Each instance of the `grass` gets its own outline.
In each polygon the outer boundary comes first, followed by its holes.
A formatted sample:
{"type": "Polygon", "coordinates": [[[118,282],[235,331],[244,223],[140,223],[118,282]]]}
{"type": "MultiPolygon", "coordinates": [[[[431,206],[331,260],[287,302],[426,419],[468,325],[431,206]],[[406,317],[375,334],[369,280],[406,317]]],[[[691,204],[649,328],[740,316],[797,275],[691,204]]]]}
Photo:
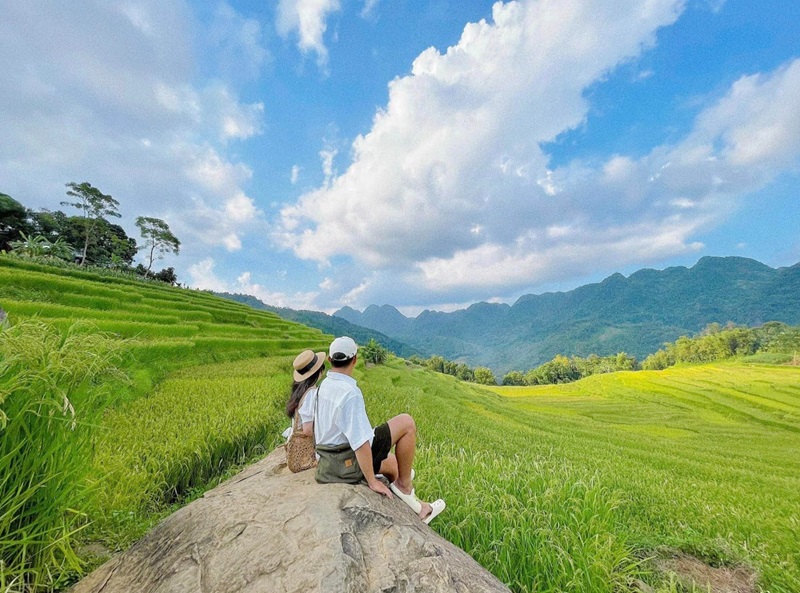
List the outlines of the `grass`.
{"type": "Polygon", "coordinates": [[[595,376],[573,384],[484,390],[463,384],[442,382],[430,372],[376,367],[361,376],[374,422],[401,409],[417,417],[423,447],[419,466],[419,494],[448,497],[448,508],[436,530],[460,545],[517,591],[615,591],[639,572],[655,584],[659,583],[639,560],[657,548],[668,547],[694,554],[713,564],[743,563],[757,568],[764,590],[789,593],[800,588],[800,368],[733,364],[595,376]]]}
{"type": "Polygon", "coordinates": [[[71,268],[53,268],[43,264],[0,256],[0,305],[8,314],[12,329],[0,330],[0,572],[2,593],[48,591],[59,587],[84,567],[75,551],[76,533],[116,546],[128,543],[178,502],[187,499],[244,460],[275,445],[285,382],[292,356],[305,347],[322,348],[330,340],[320,332],[209,294],[71,268]],[[224,368],[225,380],[198,379],[203,364],[254,358],[267,364],[263,376],[245,376],[224,368]],[[95,382],[108,366],[106,352],[114,350],[115,367],[122,369],[129,380],[95,382]]]}
{"type": "Polygon", "coordinates": [[[97,420],[98,402],[104,388],[98,381],[114,377],[119,346],[115,340],[77,324],[63,334],[51,327],[38,322],[29,321],[0,332],[0,492],[0,587],[3,591],[48,589],[63,584],[62,576],[80,569],[81,563],[74,550],[75,535],[84,522],[84,515],[73,505],[86,496],[87,465],[84,461],[91,453],[92,424],[97,420]]]}
{"type": "MultiPolygon", "coordinates": [[[[397,361],[356,371],[374,425],[399,412],[410,412],[418,421],[417,493],[426,498],[446,497],[449,509],[433,523],[438,532],[467,551],[517,592],[616,592],[629,590],[635,579],[644,579],[661,592],[682,591],[675,578],[656,575],[646,558],[662,549],[684,551],[715,565],[744,564],[756,568],[763,591],[786,593],[800,591],[800,368],[776,364],[785,360],[764,356],[754,361],[595,376],[567,385],[486,389],[397,361]]],[[[74,319],[90,320],[125,345],[120,363],[129,376],[129,386],[113,398],[100,394],[104,413],[92,435],[94,451],[90,465],[77,468],[92,478],[66,496],[52,490],[44,500],[67,501],[94,522],[82,533],[121,549],[166,513],[196,495],[241,463],[274,447],[288,422],[281,411],[289,390],[291,357],[304,347],[322,348],[327,340],[320,333],[203,293],[72,270],[54,272],[41,265],[0,260],[0,302],[15,323],[35,315],[65,333],[74,319]]],[[[71,569],[55,558],[42,574],[71,569]]],[[[6,583],[18,577],[5,567],[6,583]]],[[[61,521],[67,514],[50,510],[61,521]]]]}
{"type": "Polygon", "coordinates": [[[281,440],[280,434],[288,422],[282,412],[290,387],[291,358],[277,357],[195,367],[174,373],[161,383],[150,396],[127,403],[112,410],[105,416],[103,436],[97,441],[94,463],[97,476],[102,479],[102,488],[98,488],[91,504],[91,514],[95,521],[94,535],[103,539],[105,544],[119,548],[132,542],[167,508],[207,485],[231,466],[269,451],[281,440]]]}
{"type": "Polygon", "coordinates": [[[161,283],[103,274],[74,267],[60,268],[9,257],[0,257],[0,303],[12,322],[33,318],[45,321],[63,330],[78,320],[91,322],[99,329],[129,340],[125,367],[153,374],[151,383],[157,383],[168,371],[198,364],[257,357],[288,355],[306,347],[323,347],[329,339],[317,330],[283,320],[273,313],[261,311],[199,291],[177,289],[161,283]]]}

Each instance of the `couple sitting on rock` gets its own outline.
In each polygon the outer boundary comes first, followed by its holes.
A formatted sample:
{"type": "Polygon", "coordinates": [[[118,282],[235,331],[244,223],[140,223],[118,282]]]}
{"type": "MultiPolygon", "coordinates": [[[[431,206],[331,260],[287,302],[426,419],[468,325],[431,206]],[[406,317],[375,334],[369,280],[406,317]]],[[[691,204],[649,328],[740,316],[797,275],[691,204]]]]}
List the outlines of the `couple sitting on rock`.
{"type": "Polygon", "coordinates": [[[393,493],[415,511],[424,522],[428,523],[445,509],[445,502],[440,499],[432,503],[419,501],[415,495],[413,485],[414,472],[412,466],[416,445],[416,424],[409,414],[400,414],[373,429],[367,417],[363,395],[352,375],[357,361],[357,345],[350,337],[338,337],[330,344],[328,358],[332,367],[327,373],[324,380],[316,387],[327,359],[324,352],[303,351],[294,361],[294,382],[292,395],[287,405],[287,413],[291,418],[297,413],[304,433],[314,436],[318,462],[315,478],[320,483],[342,482],[355,483],[365,480],[371,490],[391,498],[393,493]],[[389,487],[376,477],[382,475],[389,481],[389,487]]]}

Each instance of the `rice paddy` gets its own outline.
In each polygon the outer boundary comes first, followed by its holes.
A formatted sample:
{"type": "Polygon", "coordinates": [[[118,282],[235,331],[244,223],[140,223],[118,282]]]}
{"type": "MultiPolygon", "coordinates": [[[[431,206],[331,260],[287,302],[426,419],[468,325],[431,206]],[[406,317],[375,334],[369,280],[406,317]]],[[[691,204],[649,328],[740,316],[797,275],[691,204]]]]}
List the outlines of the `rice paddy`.
{"type": "Polygon", "coordinates": [[[800,591],[800,368],[741,363],[598,375],[572,384],[552,386],[479,388],[463,384],[434,382],[430,372],[400,373],[385,367],[364,372],[365,393],[373,393],[367,407],[376,414],[375,421],[399,408],[416,416],[424,446],[418,483],[419,494],[448,497],[448,509],[437,529],[447,538],[461,545],[517,591],[623,591],[636,576],[660,585],[643,560],[660,549],[694,554],[712,565],[743,565],[755,568],[762,590],[786,593],[800,591]]]}
{"type": "MultiPolygon", "coordinates": [[[[554,386],[482,388],[390,358],[390,363],[356,371],[373,425],[401,412],[410,412],[418,422],[417,492],[421,497],[445,497],[449,506],[432,527],[469,553],[517,592],[628,592],[641,580],[664,592],[686,590],[656,570],[649,558],[674,551],[694,555],[712,566],[751,566],[761,590],[776,593],[800,592],[800,367],[738,362],[594,376],[575,383],[554,386]]],[[[314,330],[199,292],[60,269],[0,258],[0,303],[14,323],[34,317],[65,333],[76,320],[88,320],[108,339],[119,342],[120,364],[129,380],[104,382],[101,397],[75,400],[99,402],[87,468],[72,468],[89,481],[64,506],[82,511],[90,522],[80,535],[117,549],[127,546],[159,518],[215,482],[237,464],[272,450],[288,422],[281,411],[289,391],[291,358],[302,348],[324,348],[329,338],[314,330]]],[[[19,574],[0,564],[4,593],[19,591],[19,574]]],[[[41,591],[60,586],[64,578],[40,579],[41,591]]]]}

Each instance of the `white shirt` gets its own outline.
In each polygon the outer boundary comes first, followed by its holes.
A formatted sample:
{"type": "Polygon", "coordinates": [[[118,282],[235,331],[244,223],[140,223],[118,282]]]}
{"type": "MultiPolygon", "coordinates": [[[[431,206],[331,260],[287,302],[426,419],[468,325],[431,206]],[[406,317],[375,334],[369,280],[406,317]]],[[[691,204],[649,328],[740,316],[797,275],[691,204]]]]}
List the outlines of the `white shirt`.
{"type": "MultiPolygon", "coordinates": [[[[355,450],[367,442],[371,444],[374,436],[372,427],[367,416],[363,396],[353,377],[330,370],[312,398],[317,401],[316,419],[314,425],[315,442],[321,445],[341,445],[347,443],[355,450]]],[[[311,398],[307,396],[304,408],[311,398]]],[[[311,403],[312,415],[314,402],[311,403]]]]}

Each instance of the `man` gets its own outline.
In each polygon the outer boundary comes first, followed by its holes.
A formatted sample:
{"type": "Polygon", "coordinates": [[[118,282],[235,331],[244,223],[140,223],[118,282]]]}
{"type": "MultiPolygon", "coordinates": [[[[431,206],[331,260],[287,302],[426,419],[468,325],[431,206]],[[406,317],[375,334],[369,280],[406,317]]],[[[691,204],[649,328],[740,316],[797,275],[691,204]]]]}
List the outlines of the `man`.
{"type": "Polygon", "coordinates": [[[363,395],[352,375],[357,361],[357,345],[350,337],[339,337],[332,342],[329,349],[331,367],[317,392],[314,432],[317,451],[320,456],[316,477],[318,482],[357,482],[365,479],[370,489],[392,499],[392,492],[409,505],[426,524],[445,509],[445,502],[440,499],[430,504],[418,500],[414,494],[412,467],[416,444],[416,424],[409,414],[398,415],[373,430],[366,413],[363,395]],[[390,481],[389,489],[375,474],[382,474],[390,481]],[[394,445],[395,455],[390,452],[394,445]]]}

